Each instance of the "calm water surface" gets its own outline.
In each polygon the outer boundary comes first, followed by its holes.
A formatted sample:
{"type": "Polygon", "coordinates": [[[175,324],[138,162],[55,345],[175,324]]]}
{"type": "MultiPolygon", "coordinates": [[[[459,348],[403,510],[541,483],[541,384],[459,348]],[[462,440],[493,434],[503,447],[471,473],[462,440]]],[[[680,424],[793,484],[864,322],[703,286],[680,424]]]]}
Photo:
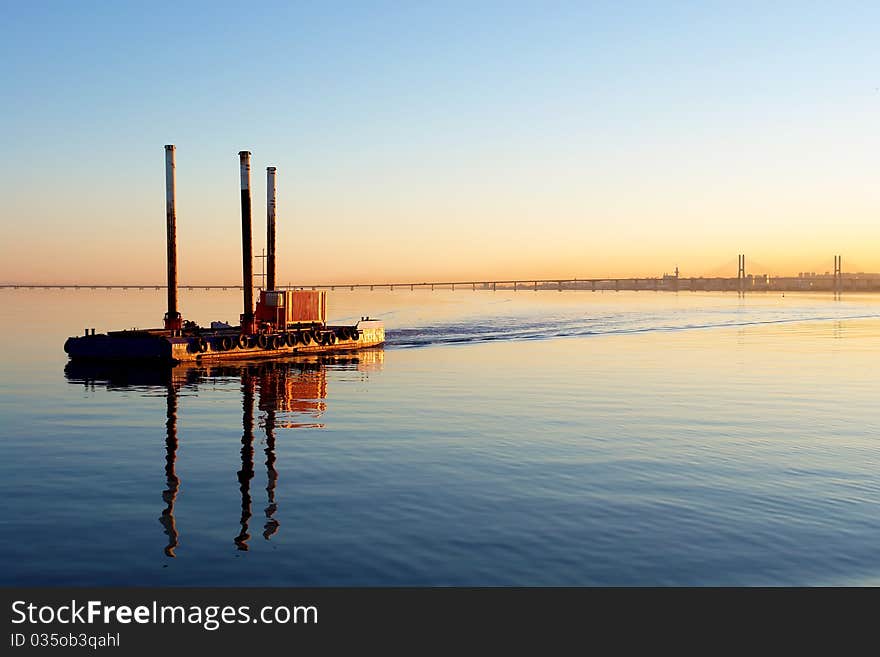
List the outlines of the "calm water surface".
{"type": "MultiPolygon", "coordinates": [[[[1,585],[676,585],[875,584],[880,582],[880,454],[876,375],[880,368],[880,302],[871,296],[752,295],[641,293],[415,291],[330,293],[331,318],[349,321],[367,313],[386,319],[388,346],[347,358],[145,370],[70,367],[61,346],[67,335],[161,323],[164,296],[154,291],[0,291],[4,335],[0,387],[0,491],[6,507],[0,517],[1,585]]],[[[234,321],[241,309],[237,292],[183,292],[184,315],[205,324],[215,319],[234,321]]]]}

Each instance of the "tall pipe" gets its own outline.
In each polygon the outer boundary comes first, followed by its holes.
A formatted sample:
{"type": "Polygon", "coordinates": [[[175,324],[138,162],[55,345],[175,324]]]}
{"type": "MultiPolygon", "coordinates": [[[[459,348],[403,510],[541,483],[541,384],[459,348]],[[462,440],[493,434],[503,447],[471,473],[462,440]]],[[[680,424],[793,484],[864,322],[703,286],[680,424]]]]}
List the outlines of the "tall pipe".
{"type": "Polygon", "coordinates": [[[276,167],[267,167],[267,269],[266,290],[274,290],[276,285],[276,250],[275,246],[276,238],[276,167]]]}
{"type": "Polygon", "coordinates": [[[178,311],[177,286],[176,219],[175,194],[176,190],[175,175],[175,145],[165,145],[166,179],[166,236],[167,258],[167,313],[165,317],[165,329],[181,329],[181,317],[178,311]]]}
{"type": "Polygon", "coordinates": [[[244,328],[244,323],[253,320],[253,278],[252,237],[250,174],[250,151],[240,151],[241,207],[242,240],[244,311],[242,319],[244,328]]]}

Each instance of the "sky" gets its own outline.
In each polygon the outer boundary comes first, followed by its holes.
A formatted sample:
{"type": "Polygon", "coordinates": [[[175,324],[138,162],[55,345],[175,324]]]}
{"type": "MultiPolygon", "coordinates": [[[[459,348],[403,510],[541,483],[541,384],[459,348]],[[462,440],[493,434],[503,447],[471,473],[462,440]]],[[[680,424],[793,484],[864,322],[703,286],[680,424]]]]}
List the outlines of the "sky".
{"type": "Polygon", "coordinates": [[[679,266],[683,276],[736,275],[736,255],[746,253],[748,272],[778,275],[832,269],[833,254],[842,254],[844,271],[880,271],[880,39],[880,4],[873,2],[405,2],[247,3],[3,2],[0,50],[4,158],[0,164],[3,240],[0,246],[0,282],[161,283],[165,280],[164,144],[176,144],[179,277],[182,284],[233,283],[241,280],[238,150],[252,151],[255,254],[265,246],[266,166],[278,167],[278,280],[291,284],[660,275],[679,266]]]}

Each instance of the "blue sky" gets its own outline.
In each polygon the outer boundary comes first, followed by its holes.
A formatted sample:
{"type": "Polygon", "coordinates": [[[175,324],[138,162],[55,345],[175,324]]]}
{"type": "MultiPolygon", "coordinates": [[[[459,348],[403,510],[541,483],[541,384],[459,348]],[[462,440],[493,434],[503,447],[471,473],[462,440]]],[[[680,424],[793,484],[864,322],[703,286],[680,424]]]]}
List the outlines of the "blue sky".
{"type": "Polygon", "coordinates": [[[5,155],[1,168],[6,243],[0,279],[163,279],[163,144],[177,144],[182,280],[234,280],[237,252],[237,150],[254,153],[255,234],[264,226],[264,166],[279,166],[280,275],[324,281],[375,277],[399,280],[475,276],[650,275],[675,266],[699,274],[743,251],[781,270],[817,269],[817,261],[839,251],[866,268],[880,269],[872,244],[879,238],[877,175],[879,88],[877,3],[451,3],[5,3],[2,54],[5,155]],[[329,240],[340,261],[327,270],[329,240]]]}

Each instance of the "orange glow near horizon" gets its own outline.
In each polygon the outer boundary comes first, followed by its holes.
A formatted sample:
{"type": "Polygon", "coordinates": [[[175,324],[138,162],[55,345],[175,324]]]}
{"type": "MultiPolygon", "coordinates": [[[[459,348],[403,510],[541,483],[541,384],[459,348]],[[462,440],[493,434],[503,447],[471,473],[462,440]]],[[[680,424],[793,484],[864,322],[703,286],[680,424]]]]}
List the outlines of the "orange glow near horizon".
{"type": "MultiPolygon", "coordinates": [[[[266,241],[265,165],[278,165],[277,263],[279,284],[316,284],[660,276],[679,267],[682,276],[736,276],[736,254],[746,253],[747,273],[778,275],[831,271],[834,254],[842,254],[845,273],[880,271],[880,255],[873,246],[880,242],[880,187],[871,182],[871,154],[866,146],[853,151],[846,174],[833,170],[837,163],[796,162],[796,148],[780,157],[779,170],[756,169],[749,159],[703,166],[689,160],[695,153],[668,153],[665,165],[641,161],[638,152],[603,169],[584,155],[584,162],[538,162],[527,167],[477,150],[468,166],[405,171],[404,162],[395,162],[387,172],[372,171],[370,162],[334,174],[334,162],[319,161],[311,171],[299,160],[269,160],[255,153],[252,166],[253,252],[259,255],[266,241]]],[[[47,194],[35,178],[24,175],[8,204],[0,271],[2,283],[164,284],[165,275],[164,152],[161,143],[150,151],[96,164],[100,185],[83,189],[75,184],[77,157],[60,155],[42,174],[54,183],[47,194]]],[[[241,284],[240,209],[236,150],[206,153],[177,146],[178,277],[181,284],[241,284]]]]}
{"type": "MultiPolygon", "coordinates": [[[[833,254],[843,254],[844,272],[879,271],[880,261],[871,245],[880,241],[880,230],[866,221],[872,208],[864,207],[848,229],[805,214],[772,225],[768,217],[754,216],[748,221],[716,217],[710,226],[685,217],[673,222],[671,210],[647,221],[648,207],[603,218],[600,213],[590,214],[582,203],[578,209],[591,219],[578,220],[573,209],[542,221],[528,208],[459,208],[445,215],[442,208],[423,211],[413,204],[411,221],[366,205],[355,215],[336,205],[286,208],[279,202],[277,269],[278,284],[321,284],[659,276],[679,268],[682,276],[736,276],[736,253],[745,252],[749,274],[796,275],[801,271],[830,272],[833,254]]],[[[11,225],[0,266],[0,283],[116,284],[165,284],[164,218],[160,193],[148,209],[141,207],[123,218],[93,207],[84,219],[74,208],[67,211],[71,218],[48,235],[32,229],[40,220],[11,225]]],[[[178,264],[180,284],[241,284],[240,222],[237,205],[231,200],[223,207],[208,208],[198,213],[188,207],[178,208],[178,264]]],[[[259,254],[265,244],[265,221],[255,192],[254,253],[259,254]]],[[[259,258],[254,265],[255,274],[263,270],[259,258]]]]}

